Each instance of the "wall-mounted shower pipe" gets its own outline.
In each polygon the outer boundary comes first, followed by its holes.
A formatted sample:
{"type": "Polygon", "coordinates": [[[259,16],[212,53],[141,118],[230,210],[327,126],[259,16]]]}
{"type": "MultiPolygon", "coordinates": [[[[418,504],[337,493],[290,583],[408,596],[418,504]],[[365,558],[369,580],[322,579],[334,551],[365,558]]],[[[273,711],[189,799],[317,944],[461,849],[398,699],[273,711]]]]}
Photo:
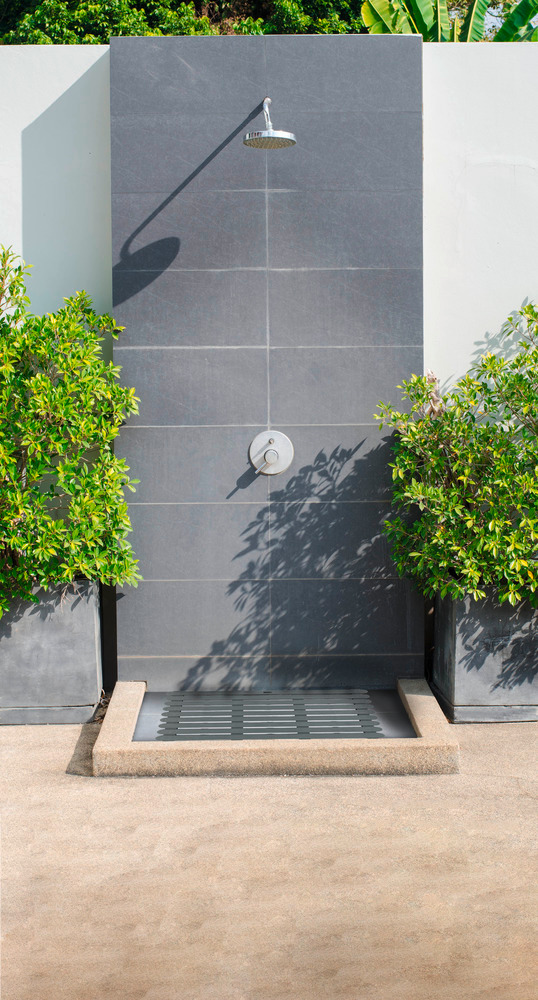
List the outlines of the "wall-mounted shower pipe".
{"type": "Polygon", "coordinates": [[[272,123],[270,117],[269,107],[272,103],[271,98],[265,96],[263,103],[263,110],[265,121],[266,127],[269,131],[273,129],[272,123]]]}
{"type": "Polygon", "coordinates": [[[245,145],[255,148],[264,149],[273,149],[289,147],[296,144],[296,138],[293,133],[284,131],[274,130],[271,120],[269,111],[269,107],[272,103],[270,97],[265,97],[263,101],[263,110],[265,122],[265,129],[262,131],[248,132],[244,137],[243,141],[245,145]]]}

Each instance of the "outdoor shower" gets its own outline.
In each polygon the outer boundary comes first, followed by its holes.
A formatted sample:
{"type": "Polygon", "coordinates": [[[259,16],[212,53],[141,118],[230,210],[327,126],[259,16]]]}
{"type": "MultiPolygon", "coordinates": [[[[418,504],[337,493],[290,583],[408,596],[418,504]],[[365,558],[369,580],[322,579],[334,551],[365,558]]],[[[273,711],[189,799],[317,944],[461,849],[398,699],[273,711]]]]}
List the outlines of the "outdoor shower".
{"type": "Polygon", "coordinates": [[[255,148],[266,149],[272,149],[288,147],[296,144],[296,139],[294,134],[290,132],[274,130],[269,113],[269,105],[272,103],[270,97],[265,97],[263,104],[263,110],[266,128],[262,131],[255,131],[246,133],[243,140],[244,144],[255,148]]]}
{"type": "Polygon", "coordinates": [[[118,39],[111,45],[114,237],[123,300],[116,318],[129,321],[133,346],[116,348],[125,373],[144,400],[140,419],[120,432],[123,454],[142,466],[141,486],[129,508],[145,580],[117,601],[119,677],[138,687],[126,742],[136,760],[161,755],[173,772],[271,769],[276,773],[327,773],[382,769],[389,758],[423,749],[395,684],[422,678],[422,600],[395,572],[381,534],[387,515],[389,442],[369,429],[376,399],[390,399],[396,382],[422,363],[421,49],[409,38],[394,60],[391,39],[255,36],[202,42],[198,38],[118,39]],[[334,109],[354,107],[357,93],[366,93],[377,142],[357,141],[354,130],[339,136],[334,109]],[[296,114],[308,120],[311,135],[328,139],[302,151],[296,114]],[[212,96],[219,96],[214,128],[204,113],[212,96]],[[395,115],[386,115],[387,90],[397,93],[395,115]],[[407,114],[404,151],[399,124],[402,108],[407,114]],[[134,173],[124,167],[140,158],[134,173]]]}
{"type": "MultiPolygon", "coordinates": [[[[249,456],[257,474],[274,475],[284,471],[290,466],[294,455],[293,445],[289,438],[281,432],[272,430],[258,434],[250,445],[249,456]]],[[[263,107],[266,129],[262,131],[247,132],[243,140],[244,144],[255,148],[266,149],[282,148],[295,145],[296,139],[294,133],[274,130],[270,117],[269,107],[272,103],[270,97],[264,97],[263,107]]]]}

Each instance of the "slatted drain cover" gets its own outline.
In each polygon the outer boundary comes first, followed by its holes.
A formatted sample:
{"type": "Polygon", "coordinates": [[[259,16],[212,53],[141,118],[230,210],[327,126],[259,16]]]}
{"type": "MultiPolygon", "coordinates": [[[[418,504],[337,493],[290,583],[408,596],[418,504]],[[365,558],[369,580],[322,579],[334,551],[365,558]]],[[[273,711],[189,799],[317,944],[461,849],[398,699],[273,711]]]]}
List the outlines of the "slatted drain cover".
{"type": "Polygon", "coordinates": [[[162,741],[295,739],[369,739],[384,738],[381,724],[366,690],[318,691],[260,693],[212,692],[175,692],[167,695],[158,728],[156,739],[162,741]]]}

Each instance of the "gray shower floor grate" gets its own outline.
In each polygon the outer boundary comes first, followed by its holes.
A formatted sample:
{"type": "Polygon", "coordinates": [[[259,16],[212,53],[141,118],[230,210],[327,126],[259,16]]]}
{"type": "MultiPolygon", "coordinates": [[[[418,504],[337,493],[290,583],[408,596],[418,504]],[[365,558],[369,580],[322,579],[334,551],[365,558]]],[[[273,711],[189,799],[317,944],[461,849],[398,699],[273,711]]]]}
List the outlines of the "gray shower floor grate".
{"type": "Polygon", "coordinates": [[[383,728],[367,690],[353,690],[293,691],[250,693],[228,692],[176,692],[166,695],[155,738],[160,741],[313,739],[375,739],[384,738],[383,728]]]}

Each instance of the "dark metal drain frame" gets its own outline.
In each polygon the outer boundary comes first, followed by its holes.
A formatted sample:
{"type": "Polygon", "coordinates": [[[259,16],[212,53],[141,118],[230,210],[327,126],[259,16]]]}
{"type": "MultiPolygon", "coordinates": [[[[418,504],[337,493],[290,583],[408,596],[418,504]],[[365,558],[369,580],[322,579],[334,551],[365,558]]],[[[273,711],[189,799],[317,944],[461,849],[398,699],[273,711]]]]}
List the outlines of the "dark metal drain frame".
{"type": "Polygon", "coordinates": [[[157,741],[214,741],[308,739],[384,739],[383,728],[368,693],[365,689],[346,690],[326,689],[317,690],[266,692],[174,692],[167,695],[156,735],[157,741]]]}

